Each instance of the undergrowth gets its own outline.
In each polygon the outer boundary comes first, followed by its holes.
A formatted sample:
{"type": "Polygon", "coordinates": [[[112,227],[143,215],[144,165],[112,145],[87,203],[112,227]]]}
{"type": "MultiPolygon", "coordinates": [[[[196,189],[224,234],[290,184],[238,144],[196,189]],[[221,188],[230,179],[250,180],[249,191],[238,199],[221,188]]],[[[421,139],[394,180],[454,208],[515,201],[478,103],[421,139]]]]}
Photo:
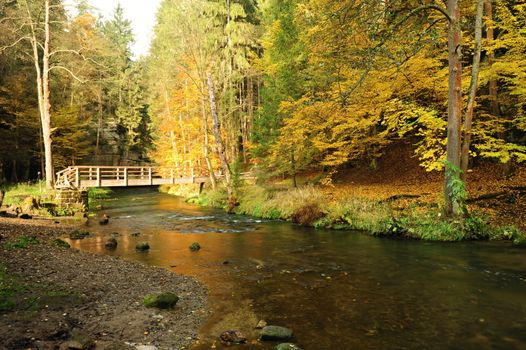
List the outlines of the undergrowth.
{"type": "MultiPolygon", "coordinates": [[[[441,214],[440,208],[436,206],[426,206],[415,204],[406,207],[402,210],[394,210],[389,203],[358,197],[350,197],[336,201],[329,198],[317,187],[309,185],[298,188],[280,189],[255,185],[249,185],[238,188],[239,206],[234,209],[236,213],[268,219],[281,219],[315,227],[320,229],[355,230],[363,231],[376,236],[427,240],[430,241],[493,240],[510,240],[519,245],[526,245],[526,235],[514,226],[499,227],[490,224],[487,218],[478,213],[473,213],[457,220],[446,220],[441,214]]],[[[203,206],[226,207],[226,192],[224,188],[213,190],[207,190],[199,196],[191,198],[189,202],[203,206]]]]}
{"type": "Polygon", "coordinates": [[[0,186],[0,190],[5,191],[5,195],[3,201],[3,205],[21,205],[25,198],[30,197],[40,198],[44,197],[48,197],[52,198],[54,191],[46,189],[46,185],[44,181],[34,183],[22,183],[14,185],[6,185],[0,186]]]}

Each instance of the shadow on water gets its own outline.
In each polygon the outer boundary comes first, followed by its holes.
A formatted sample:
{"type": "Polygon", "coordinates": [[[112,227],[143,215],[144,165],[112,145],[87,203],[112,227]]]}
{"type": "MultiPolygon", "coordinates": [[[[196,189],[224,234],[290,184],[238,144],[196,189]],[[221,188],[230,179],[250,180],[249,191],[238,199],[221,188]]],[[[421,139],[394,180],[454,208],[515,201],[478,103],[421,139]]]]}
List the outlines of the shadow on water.
{"type": "Polygon", "coordinates": [[[526,349],[526,251],[501,243],[465,243],[447,244],[379,239],[354,232],[340,232],[317,230],[288,224],[226,214],[219,210],[205,209],[189,205],[175,197],[141,189],[118,192],[117,199],[103,201],[104,212],[111,216],[109,226],[99,226],[94,218],[89,225],[95,237],[71,243],[78,248],[102,254],[115,255],[170,269],[178,273],[195,276],[206,284],[210,291],[210,306],[212,313],[202,328],[200,342],[194,349],[209,349],[213,346],[222,347],[216,340],[221,331],[239,329],[249,337],[249,344],[230,347],[248,349],[271,349],[276,343],[258,343],[254,327],[261,318],[272,324],[286,326],[294,330],[294,341],[305,349],[526,349]],[[104,242],[112,232],[119,232],[117,250],[109,252],[104,247],[104,242]],[[137,241],[148,241],[152,247],[148,253],[135,252],[137,241]],[[203,249],[192,253],[187,247],[193,242],[199,242],[203,249]]]}

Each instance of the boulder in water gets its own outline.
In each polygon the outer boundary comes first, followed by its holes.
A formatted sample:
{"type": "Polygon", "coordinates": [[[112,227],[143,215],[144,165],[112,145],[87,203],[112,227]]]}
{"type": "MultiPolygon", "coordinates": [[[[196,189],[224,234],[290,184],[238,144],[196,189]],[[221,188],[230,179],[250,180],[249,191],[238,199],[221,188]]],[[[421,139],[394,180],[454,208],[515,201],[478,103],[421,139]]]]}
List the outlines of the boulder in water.
{"type": "Polygon", "coordinates": [[[109,220],[110,217],[106,214],[105,214],[100,218],[99,223],[100,225],[104,225],[108,224],[109,220]]]}
{"type": "Polygon", "coordinates": [[[189,246],[189,249],[192,251],[199,251],[201,248],[200,244],[197,242],[195,242],[193,243],[189,246]]]}
{"type": "Polygon", "coordinates": [[[74,230],[69,234],[69,238],[73,240],[76,240],[83,239],[89,236],[91,234],[87,231],[79,230],[74,230]]]}
{"type": "Polygon", "coordinates": [[[293,331],[285,327],[278,326],[274,326],[270,325],[272,326],[266,326],[262,329],[260,334],[261,338],[261,340],[287,340],[291,339],[293,335],[293,331]]]}
{"type": "Polygon", "coordinates": [[[136,244],[136,250],[141,251],[148,251],[150,248],[150,246],[148,242],[140,242],[136,244]]]}
{"type": "Polygon", "coordinates": [[[247,339],[240,331],[236,330],[230,330],[223,332],[220,336],[220,341],[226,345],[235,344],[243,344],[247,342],[247,339]]]}
{"type": "Polygon", "coordinates": [[[105,246],[108,249],[116,249],[117,245],[117,240],[115,238],[111,238],[106,241],[105,246]]]}

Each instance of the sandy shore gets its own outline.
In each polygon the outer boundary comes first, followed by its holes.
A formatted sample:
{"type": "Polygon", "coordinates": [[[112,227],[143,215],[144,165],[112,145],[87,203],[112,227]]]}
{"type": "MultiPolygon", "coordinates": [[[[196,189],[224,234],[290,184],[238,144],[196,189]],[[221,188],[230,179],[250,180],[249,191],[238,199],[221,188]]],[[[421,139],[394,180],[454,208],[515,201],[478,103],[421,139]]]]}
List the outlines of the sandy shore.
{"type": "Polygon", "coordinates": [[[204,286],[191,277],[180,276],[163,269],[123,260],[114,257],[94,255],[73,249],[60,248],[53,245],[53,239],[66,236],[73,228],[42,220],[0,219],[0,263],[17,290],[11,298],[16,304],[11,310],[0,313],[0,349],[56,349],[72,341],[83,341],[92,342],[96,349],[133,349],[138,345],[154,345],[161,349],[186,349],[197,337],[198,328],[207,314],[206,306],[207,292],[204,286]],[[174,310],[161,310],[144,307],[141,302],[146,295],[161,292],[174,292],[181,298],[174,310]],[[21,236],[37,237],[39,243],[24,249],[17,248],[6,251],[6,244],[17,241],[21,236]]]}

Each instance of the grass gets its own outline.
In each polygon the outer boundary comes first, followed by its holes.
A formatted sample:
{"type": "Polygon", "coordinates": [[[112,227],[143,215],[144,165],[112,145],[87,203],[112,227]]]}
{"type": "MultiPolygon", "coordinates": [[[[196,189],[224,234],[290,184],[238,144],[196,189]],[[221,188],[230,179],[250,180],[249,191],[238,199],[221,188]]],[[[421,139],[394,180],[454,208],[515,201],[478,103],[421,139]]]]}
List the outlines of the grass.
{"type": "Polygon", "coordinates": [[[34,237],[30,236],[20,236],[13,242],[11,242],[4,244],[4,249],[10,251],[10,250],[19,249],[26,249],[30,246],[32,245],[36,245],[40,243],[38,239],[34,237]]]}
{"type": "Polygon", "coordinates": [[[110,198],[113,194],[112,190],[108,188],[89,188],[88,191],[88,205],[90,206],[95,202],[102,199],[106,199],[110,198]]]}
{"type": "Polygon", "coordinates": [[[7,274],[6,267],[0,263],[0,313],[1,313],[13,310],[16,306],[15,296],[22,291],[26,290],[26,288],[18,283],[13,277],[7,274]]]}
{"type": "Polygon", "coordinates": [[[34,183],[22,183],[14,185],[8,185],[0,186],[0,189],[5,191],[5,196],[2,204],[11,205],[21,205],[24,199],[28,197],[43,198],[52,198],[55,190],[50,190],[46,189],[46,185],[44,181],[34,183]]]}
{"type": "MultiPolygon", "coordinates": [[[[468,217],[455,220],[446,220],[442,217],[439,207],[435,206],[415,203],[407,204],[402,209],[394,207],[389,203],[358,197],[351,197],[335,200],[324,194],[319,187],[311,185],[287,189],[254,185],[248,185],[238,188],[237,197],[240,204],[235,209],[235,213],[270,219],[282,219],[322,229],[353,230],[363,231],[376,236],[418,239],[430,241],[493,240],[511,240],[517,245],[526,245],[526,234],[514,226],[500,227],[491,225],[485,217],[477,213],[472,213],[468,217]]],[[[215,190],[207,190],[198,197],[191,198],[189,202],[203,206],[226,207],[226,192],[223,187],[215,190]]]]}

